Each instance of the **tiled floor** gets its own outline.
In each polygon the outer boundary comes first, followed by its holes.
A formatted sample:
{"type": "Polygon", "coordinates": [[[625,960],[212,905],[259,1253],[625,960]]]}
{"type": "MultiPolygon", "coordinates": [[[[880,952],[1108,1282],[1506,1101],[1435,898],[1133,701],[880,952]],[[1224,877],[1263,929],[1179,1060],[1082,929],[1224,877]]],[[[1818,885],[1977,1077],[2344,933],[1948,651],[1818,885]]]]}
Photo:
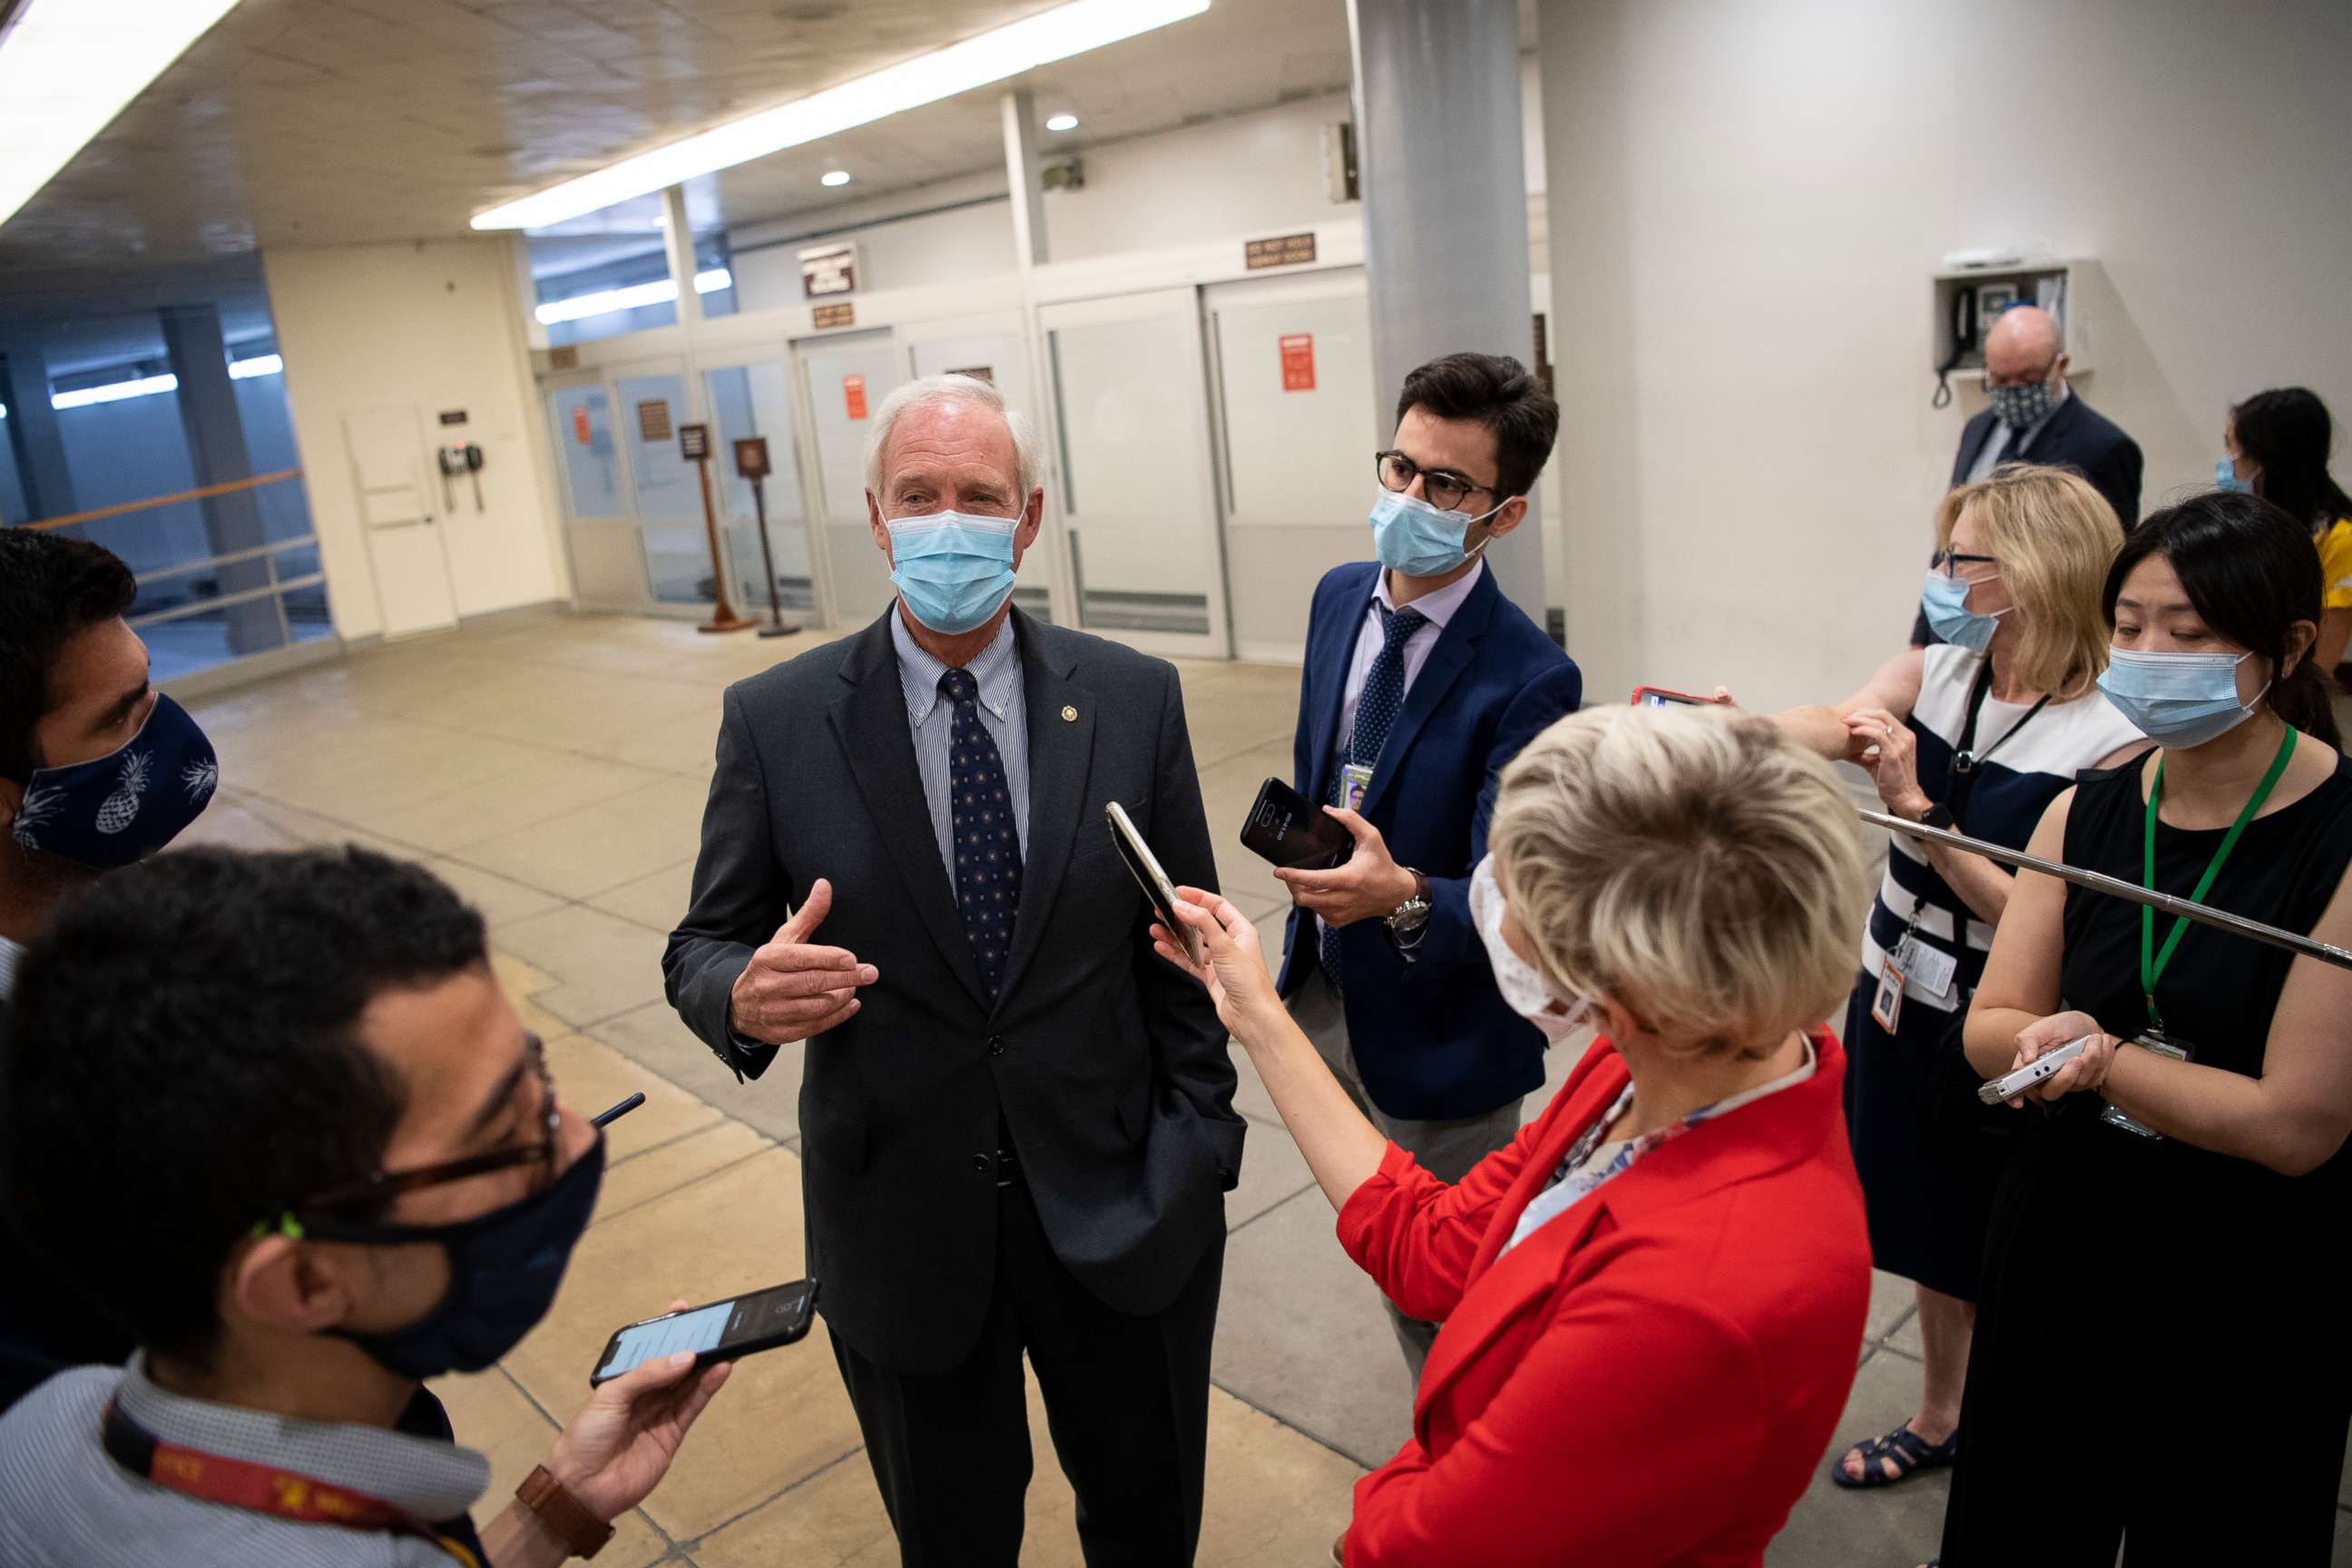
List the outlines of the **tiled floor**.
{"type": "MultiPolygon", "coordinates": [[[[796,1052],[787,1049],[759,1084],[740,1087],[662,1002],[658,954],[686,897],[723,686],[823,639],[704,638],[681,622],[545,616],[364,653],[192,704],[222,754],[223,791],[190,838],[263,847],[350,840],[425,861],[485,911],[506,988],[546,1039],[567,1098],[596,1107],[642,1089],[649,1103],[614,1126],[601,1208],[550,1320],[498,1369],[444,1388],[462,1437],[493,1456],[495,1497],[518,1483],[585,1393],[588,1363],[611,1329],[686,1297],[698,1301],[795,1277],[802,1266],[796,1052]]],[[[1338,1249],[1329,1211],[1264,1093],[1238,1057],[1251,1131],[1243,1184],[1227,1200],[1230,1238],[1214,1363],[1203,1564],[1317,1567],[1348,1517],[1349,1484],[1396,1449],[1410,1426],[1407,1379],[1370,1288],[1338,1249]]],[[[625,1568],[657,1563],[717,1568],[893,1563],[897,1555],[831,1356],[816,1343],[746,1360],[662,1487],[599,1561],[625,1568]]],[[[1237,825],[1264,777],[1288,773],[1297,674],[1279,666],[1186,664],[1187,711],[1210,822],[1237,825]]],[[[1916,1563],[1937,1540],[1942,1478],[1854,1496],[1818,1481],[1771,1552],[1772,1568],[1874,1568],[1916,1563]]],[[[1917,1375],[1907,1288],[1883,1276],[1845,1432],[1877,1433],[1908,1414],[1917,1375]]],[[[1030,1563],[1078,1563],[1070,1496],[1034,1410],[1039,1462],[1028,1505],[1030,1563]]],[[[1223,885],[1277,947],[1283,896],[1265,867],[1220,834],[1223,885]]]]}

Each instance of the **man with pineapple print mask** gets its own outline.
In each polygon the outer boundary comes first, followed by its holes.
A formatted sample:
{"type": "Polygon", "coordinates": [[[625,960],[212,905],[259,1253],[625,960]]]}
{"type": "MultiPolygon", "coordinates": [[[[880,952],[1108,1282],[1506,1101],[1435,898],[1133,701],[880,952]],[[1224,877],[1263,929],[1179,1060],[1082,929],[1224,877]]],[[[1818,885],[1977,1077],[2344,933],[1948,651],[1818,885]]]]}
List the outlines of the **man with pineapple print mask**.
{"type": "MultiPolygon", "coordinates": [[[[73,889],[159,849],[196,818],[217,787],[215,753],[193,719],[150,684],[147,648],[123,618],[136,597],[136,580],[122,560],[94,543],[18,528],[0,528],[0,1048],[13,1048],[9,1001],[20,952],[73,889]]],[[[0,1213],[0,1410],[53,1372],[80,1362],[120,1359],[131,1349],[19,1247],[0,1213]]]]}

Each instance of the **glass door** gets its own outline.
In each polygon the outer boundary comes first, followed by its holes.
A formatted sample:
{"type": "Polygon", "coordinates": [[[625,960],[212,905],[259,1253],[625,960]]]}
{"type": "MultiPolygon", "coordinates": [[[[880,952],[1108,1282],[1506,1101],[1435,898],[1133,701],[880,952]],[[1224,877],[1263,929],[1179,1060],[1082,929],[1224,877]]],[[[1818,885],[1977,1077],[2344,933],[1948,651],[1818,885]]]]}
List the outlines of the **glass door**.
{"type": "Polygon", "coordinates": [[[551,384],[547,395],[563,494],[575,604],[585,609],[633,611],[643,609],[646,597],[646,566],[628,505],[610,416],[610,397],[601,381],[551,384]]]}
{"type": "Polygon", "coordinates": [[[894,596],[887,557],[874,542],[866,503],[865,450],[873,414],[890,392],[906,380],[905,363],[887,329],[805,340],[794,344],[808,410],[814,485],[809,488],[823,521],[821,551],[828,567],[829,624],[848,627],[861,626],[882,613],[894,596]]]}
{"type": "Polygon", "coordinates": [[[1194,289],[1180,289],[1043,307],[1039,313],[1053,384],[1053,425],[1072,584],[1081,626],[1156,653],[1229,658],[1224,573],[1217,525],[1199,305],[1194,289]]]}
{"type": "Polygon", "coordinates": [[[735,602],[740,614],[764,620],[771,605],[767,562],[772,563],[776,603],[784,625],[818,625],[821,616],[820,573],[808,529],[792,372],[782,357],[765,357],[740,363],[712,365],[704,371],[704,384],[712,423],[714,499],[735,602]],[[771,472],[754,495],[754,486],[739,474],[733,446],[737,439],[764,437],[771,472]],[[761,554],[760,505],[764,504],[768,553],[761,554]]]}
{"type": "Polygon", "coordinates": [[[682,361],[676,359],[615,367],[608,374],[619,448],[624,457],[652,600],[658,605],[703,606],[712,604],[714,585],[697,466],[680,458],[677,426],[700,418],[682,361]]]}
{"type": "Polygon", "coordinates": [[[1372,555],[1367,517],[1375,487],[1372,453],[1386,443],[1376,402],[1366,282],[1360,268],[1345,271],[1216,284],[1202,291],[1210,330],[1216,426],[1224,493],[1221,498],[1235,652],[1243,658],[1296,661],[1303,658],[1307,614],[1314,588],[1329,567],[1372,555]]]}

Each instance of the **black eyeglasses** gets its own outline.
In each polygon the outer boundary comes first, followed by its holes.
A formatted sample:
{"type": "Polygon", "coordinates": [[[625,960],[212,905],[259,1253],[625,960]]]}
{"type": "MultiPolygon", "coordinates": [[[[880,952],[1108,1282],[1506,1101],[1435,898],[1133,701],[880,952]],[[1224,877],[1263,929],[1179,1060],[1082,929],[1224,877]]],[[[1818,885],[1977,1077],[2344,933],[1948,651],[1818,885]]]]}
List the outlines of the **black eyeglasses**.
{"type": "Polygon", "coordinates": [[[1966,564],[1998,565],[1997,558],[1989,555],[1967,553],[1947,549],[1937,552],[1932,558],[1932,566],[1948,577],[1957,577],[1958,566],[1966,564]]]}
{"type": "Polygon", "coordinates": [[[561,1110],[541,1037],[526,1036],[530,1067],[541,1087],[542,1137],[455,1160],[398,1172],[380,1170],[359,1181],[336,1187],[281,1211],[276,1218],[257,1223],[254,1235],[281,1234],[299,1240],[309,1225],[324,1225],[374,1212],[407,1193],[535,1163],[542,1166],[539,1186],[551,1184],[556,1177],[560,1151],[561,1110]]]}
{"type": "Polygon", "coordinates": [[[1491,486],[1475,483],[1466,477],[1445,469],[1423,469],[1400,451],[1390,450],[1376,452],[1376,471],[1383,488],[1399,493],[1410,489],[1416,477],[1423,480],[1423,499],[1440,510],[1454,510],[1473,492],[1500,496],[1491,486]]]}

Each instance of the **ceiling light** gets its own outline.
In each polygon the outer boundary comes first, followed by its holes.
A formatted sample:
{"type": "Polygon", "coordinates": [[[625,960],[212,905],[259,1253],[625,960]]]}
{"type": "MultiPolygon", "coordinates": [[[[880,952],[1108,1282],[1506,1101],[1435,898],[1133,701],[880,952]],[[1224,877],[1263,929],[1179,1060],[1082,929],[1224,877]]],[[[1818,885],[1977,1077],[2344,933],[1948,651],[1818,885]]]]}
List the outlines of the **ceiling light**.
{"type": "MultiPolygon", "coordinates": [[[[534,318],[541,324],[552,324],[610,312],[675,301],[678,293],[673,279],[666,278],[641,284],[582,294],[538,304],[534,318]]],[[[693,279],[697,294],[706,294],[732,288],[731,273],[725,268],[699,270],[693,279]]]]}
{"type": "Polygon", "coordinates": [[[176,391],[178,384],[176,375],[168,374],[126,380],[52,394],[50,400],[53,408],[61,410],[176,391]]]}
{"type": "Polygon", "coordinates": [[[0,223],[14,215],[152,81],[232,6],[236,0],[32,0],[0,36],[0,223]]]}
{"type": "Polygon", "coordinates": [[[1045,121],[1045,128],[1050,132],[1066,132],[1076,129],[1079,123],[1078,118],[1074,114],[1065,112],[1053,115],[1045,121]]]}
{"type": "Polygon", "coordinates": [[[820,184],[829,188],[836,188],[845,185],[851,182],[852,176],[848,172],[837,169],[827,172],[821,176],[820,184]]]}
{"type": "Polygon", "coordinates": [[[475,216],[470,222],[477,230],[541,227],[982,87],[1204,13],[1212,0],[1072,0],[1066,4],[853,80],[722,125],[475,216]]]}

